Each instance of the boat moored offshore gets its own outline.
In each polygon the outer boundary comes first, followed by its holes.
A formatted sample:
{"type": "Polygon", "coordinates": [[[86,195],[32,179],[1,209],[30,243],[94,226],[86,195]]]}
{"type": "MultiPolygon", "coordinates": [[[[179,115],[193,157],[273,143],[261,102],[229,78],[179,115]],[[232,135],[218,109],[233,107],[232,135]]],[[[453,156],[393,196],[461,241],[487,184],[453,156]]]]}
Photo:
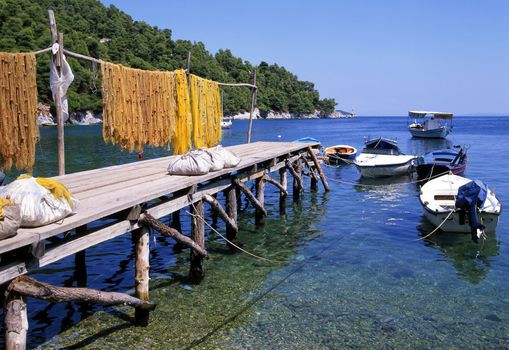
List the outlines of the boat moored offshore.
{"type": "Polygon", "coordinates": [[[409,111],[408,114],[409,118],[414,119],[413,122],[408,125],[408,129],[413,137],[420,138],[445,138],[451,132],[453,127],[452,123],[453,115],[452,113],[425,111],[409,111]]]}
{"type": "Polygon", "coordinates": [[[424,210],[424,214],[427,220],[443,231],[467,233],[471,233],[474,240],[477,240],[484,231],[489,232],[494,232],[497,226],[502,207],[500,202],[494,193],[485,184],[480,181],[470,179],[455,175],[451,173],[436,178],[426,183],[421,189],[419,198],[424,210]]]}
{"type": "Polygon", "coordinates": [[[355,158],[354,163],[361,173],[362,177],[383,177],[407,174],[414,163],[415,157],[410,155],[406,155],[402,153],[397,145],[397,141],[381,137],[378,138],[366,140],[364,150],[355,158]]]}

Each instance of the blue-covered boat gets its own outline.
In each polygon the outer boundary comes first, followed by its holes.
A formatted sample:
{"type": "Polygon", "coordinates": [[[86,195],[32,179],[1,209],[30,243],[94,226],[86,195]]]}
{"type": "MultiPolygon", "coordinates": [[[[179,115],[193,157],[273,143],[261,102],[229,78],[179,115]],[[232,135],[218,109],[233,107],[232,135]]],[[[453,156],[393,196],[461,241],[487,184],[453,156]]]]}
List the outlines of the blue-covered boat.
{"type": "Polygon", "coordinates": [[[461,175],[465,172],[467,164],[467,153],[465,148],[459,146],[455,146],[452,148],[442,149],[429,152],[425,154],[417,159],[417,165],[416,169],[417,175],[419,181],[427,181],[438,176],[446,174],[450,172],[455,175],[461,175]]]}

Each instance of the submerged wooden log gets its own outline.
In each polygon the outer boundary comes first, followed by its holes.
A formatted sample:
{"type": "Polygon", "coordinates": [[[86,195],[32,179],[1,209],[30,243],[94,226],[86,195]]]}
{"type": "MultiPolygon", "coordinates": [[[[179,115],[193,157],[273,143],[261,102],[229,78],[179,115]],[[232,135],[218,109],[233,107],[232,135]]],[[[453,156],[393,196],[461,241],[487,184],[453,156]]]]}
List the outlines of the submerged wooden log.
{"type": "Polygon", "coordinates": [[[277,187],[280,191],[280,192],[283,196],[284,197],[288,195],[288,192],[284,186],[274,179],[267,175],[264,175],[263,180],[277,187]]]}
{"type": "MultiPolygon", "coordinates": [[[[191,237],[195,244],[204,250],[205,244],[205,233],[204,210],[204,205],[202,199],[191,206],[191,211],[192,215],[191,222],[191,237]]],[[[190,258],[190,268],[189,277],[191,282],[196,283],[200,282],[204,276],[203,255],[199,254],[196,250],[192,250],[190,258]]]]}
{"type": "Polygon", "coordinates": [[[316,156],[311,147],[308,147],[307,149],[308,153],[312,160],[319,174],[321,180],[324,187],[325,191],[330,191],[330,188],[327,181],[322,169],[316,156]]]}
{"type": "Polygon", "coordinates": [[[246,197],[253,205],[256,209],[260,210],[260,212],[264,214],[262,215],[267,215],[267,213],[264,207],[263,206],[249,189],[246,185],[237,179],[234,179],[234,182],[237,187],[244,193],[246,197]]]}
{"type": "Polygon", "coordinates": [[[211,206],[217,214],[225,223],[228,229],[232,230],[233,231],[238,232],[238,230],[236,222],[231,218],[228,215],[221,205],[217,200],[217,199],[210,195],[205,194],[203,197],[204,200],[211,205],[211,206]]]}
{"type": "Polygon", "coordinates": [[[174,239],[178,242],[189,247],[198,254],[204,257],[208,255],[207,251],[205,249],[198,245],[191,239],[185,236],[173,228],[166,225],[159,220],[147,213],[143,213],[140,217],[139,221],[151,227],[155,230],[166,236],[172,237],[174,239]]]}
{"type": "Polygon", "coordinates": [[[155,308],[156,304],[133,297],[124,293],[112,292],[105,292],[94,289],[86,288],[79,288],[59,287],[38,281],[28,276],[22,275],[13,280],[8,287],[8,292],[15,292],[19,294],[36,298],[51,302],[72,302],[70,301],[89,303],[95,303],[105,305],[127,305],[135,307],[139,307],[151,310],[155,308]]]}
{"type": "MultiPolygon", "coordinates": [[[[149,299],[149,256],[150,252],[149,245],[149,228],[144,226],[133,232],[135,243],[135,291],[137,299],[148,301],[149,299]]],[[[148,326],[149,312],[145,308],[136,307],[135,312],[135,324],[138,326],[148,326]]]]}
{"type": "Polygon", "coordinates": [[[5,350],[22,350],[26,349],[27,341],[27,335],[29,324],[28,325],[27,307],[23,296],[13,291],[7,293],[4,303],[5,310],[4,311],[5,335],[5,350]]]}
{"type": "Polygon", "coordinates": [[[255,222],[257,226],[261,225],[263,222],[263,217],[267,214],[265,210],[263,209],[264,205],[264,198],[265,182],[262,175],[262,177],[260,177],[255,180],[256,186],[256,198],[260,204],[263,210],[257,207],[255,213],[255,222]]]}

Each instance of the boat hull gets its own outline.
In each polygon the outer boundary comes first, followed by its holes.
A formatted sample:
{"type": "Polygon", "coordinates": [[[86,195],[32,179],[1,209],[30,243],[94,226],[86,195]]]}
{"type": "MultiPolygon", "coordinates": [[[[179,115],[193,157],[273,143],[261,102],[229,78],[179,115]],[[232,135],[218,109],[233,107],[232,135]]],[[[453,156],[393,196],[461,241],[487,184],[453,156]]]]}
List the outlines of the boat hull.
{"type": "Polygon", "coordinates": [[[393,165],[375,166],[363,166],[357,165],[357,169],[358,168],[362,176],[367,178],[386,177],[402,175],[408,174],[412,165],[411,161],[404,164],[393,165]]]}
{"type": "Polygon", "coordinates": [[[325,149],[324,154],[328,159],[331,162],[342,160],[352,160],[356,157],[357,151],[355,147],[347,145],[335,145],[337,146],[332,146],[325,149]]]}
{"type": "MultiPolygon", "coordinates": [[[[468,216],[464,214],[464,219],[461,218],[461,214],[455,211],[440,228],[441,230],[446,232],[467,233],[471,233],[471,229],[469,225],[468,216]]],[[[481,212],[480,217],[481,221],[485,227],[485,232],[494,232],[498,224],[499,214],[481,212]]],[[[436,213],[425,207],[424,215],[428,221],[432,224],[437,227],[446,219],[450,212],[440,212],[436,213]]]]}
{"type": "Polygon", "coordinates": [[[426,130],[414,128],[409,128],[409,130],[412,136],[416,138],[441,138],[443,139],[447,137],[447,135],[451,132],[450,128],[444,126],[436,129],[426,130]]]}

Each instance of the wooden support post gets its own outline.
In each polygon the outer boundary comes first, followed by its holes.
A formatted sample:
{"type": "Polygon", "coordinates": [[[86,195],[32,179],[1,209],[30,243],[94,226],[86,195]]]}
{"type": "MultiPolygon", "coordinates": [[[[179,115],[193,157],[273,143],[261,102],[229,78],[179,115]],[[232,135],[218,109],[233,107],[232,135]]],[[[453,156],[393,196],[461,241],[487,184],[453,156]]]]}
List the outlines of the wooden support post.
{"type": "Polygon", "coordinates": [[[286,198],[288,193],[287,188],[287,176],[286,167],[282,167],[284,168],[279,169],[279,173],[281,186],[285,189],[285,192],[281,191],[280,194],[279,209],[280,215],[285,215],[286,205],[286,198]]]}
{"type": "MultiPolygon", "coordinates": [[[[87,277],[86,254],[86,250],[82,250],[75,254],[75,271],[76,283],[78,287],[86,287],[87,283],[87,277]]],[[[87,227],[88,226],[84,225],[76,228],[76,234],[79,235],[87,231],[87,227]]]]}
{"type": "MultiPolygon", "coordinates": [[[[254,111],[256,104],[256,99],[257,89],[253,87],[251,97],[251,105],[249,122],[248,131],[247,143],[250,143],[251,141],[252,124],[254,111]]],[[[256,70],[255,68],[253,80],[253,85],[256,86],[256,70]]]]}
{"type": "MultiPolygon", "coordinates": [[[[134,231],[135,239],[135,289],[136,297],[141,300],[149,301],[149,257],[150,253],[149,244],[149,231],[148,227],[142,226],[141,228],[134,231]]],[[[148,326],[149,312],[145,309],[137,307],[135,310],[135,324],[138,326],[148,326]]]]}
{"type": "Polygon", "coordinates": [[[25,275],[22,275],[15,278],[9,285],[7,289],[8,293],[14,292],[22,295],[36,298],[51,302],[72,302],[95,303],[109,306],[118,305],[127,305],[135,307],[142,307],[151,310],[155,308],[156,304],[136,298],[124,293],[112,292],[105,292],[88,288],[80,288],[58,287],[39,281],[25,275]]]}
{"type": "MultiPolygon", "coordinates": [[[[212,216],[212,226],[216,226],[218,221],[218,214],[220,214],[217,209],[216,209],[212,203],[208,203],[210,204],[214,207],[212,208],[217,210],[213,210],[212,213],[211,218],[212,216]]],[[[222,208],[217,200],[217,193],[215,193],[211,195],[217,204],[222,208]]]]}
{"type": "Polygon", "coordinates": [[[237,213],[240,213],[242,210],[242,193],[239,187],[238,186],[234,186],[236,194],[237,204],[237,213]]]}
{"type": "Polygon", "coordinates": [[[293,196],[294,200],[298,200],[300,197],[301,191],[304,191],[303,183],[302,178],[302,173],[301,160],[297,159],[293,166],[292,164],[289,169],[293,176],[293,196]]]}
{"type": "MultiPolygon", "coordinates": [[[[205,234],[204,211],[204,205],[202,199],[192,205],[191,208],[192,217],[191,220],[191,238],[194,242],[197,245],[203,249],[205,249],[205,234]]],[[[189,277],[191,282],[195,283],[199,283],[203,279],[204,275],[203,256],[199,254],[194,250],[192,250],[190,260],[190,270],[189,277]]]]}
{"type": "Polygon", "coordinates": [[[5,350],[21,350],[26,349],[27,343],[27,335],[29,324],[28,325],[27,306],[23,296],[15,292],[8,292],[5,297],[4,304],[5,312],[4,310],[5,333],[5,350]]]}
{"type": "Polygon", "coordinates": [[[140,216],[139,222],[149,226],[155,230],[166,236],[172,237],[174,239],[178,242],[189,247],[199,255],[205,258],[208,254],[207,251],[201,246],[197,244],[193,240],[174,229],[166,225],[146,212],[140,216]]]}
{"type": "Polygon", "coordinates": [[[319,174],[321,180],[324,187],[325,191],[330,191],[330,188],[327,181],[322,169],[316,156],[311,147],[307,147],[308,153],[312,160],[319,174]]]}
{"type": "MultiPolygon", "coordinates": [[[[236,237],[238,232],[237,219],[237,191],[236,186],[233,185],[229,187],[224,191],[224,193],[226,200],[226,213],[230,217],[237,227],[237,230],[234,230],[228,226],[226,228],[226,236],[228,240],[237,244],[236,237]]],[[[228,244],[231,248],[232,247],[229,242],[228,244]]]]}
{"type": "MultiPolygon", "coordinates": [[[[263,178],[264,177],[260,177],[255,180],[256,186],[256,198],[260,204],[261,208],[263,209],[264,205],[264,196],[265,182],[263,178]]],[[[261,209],[257,207],[255,213],[255,218],[256,226],[260,226],[263,222],[263,217],[267,214],[265,210],[262,210],[261,209]]]]}
{"type": "Polygon", "coordinates": [[[264,181],[269,183],[277,187],[280,191],[280,197],[285,197],[289,194],[288,193],[286,189],[285,186],[284,186],[272,178],[268,175],[264,175],[263,178],[264,181]]]}
{"type": "MultiPolygon", "coordinates": [[[[64,126],[63,113],[61,99],[62,98],[60,89],[57,89],[54,96],[54,101],[56,110],[57,122],[57,140],[58,144],[57,148],[58,152],[58,175],[65,175],[65,157],[64,134],[64,126]]],[[[59,50],[53,57],[53,63],[57,69],[59,77],[61,73],[61,66],[63,58],[63,34],[57,31],[56,21],[52,10],[48,10],[49,20],[52,39],[52,44],[59,43],[59,50]]]]}
{"type": "Polygon", "coordinates": [[[300,191],[304,191],[304,187],[302,182],[301,173],[300,159],[298,159],[294,167],[288,159],[286,162],[286,169],[293,175],[294,198],[296,194],[298,196],[300,195],[300,191]]]}
{"type": "Polygon", "coordinates": [[[234,231],[235,233],[238,232],[238,229],[235,221],[231,218],[228,215],[221,205],[217,200],[217,199],[210,195],[205,194],[203,197],[203,200],[210,204],[215,213],[224,221],[226,225],[228,230],[234,231]]]}
{"type": "Polygon", "coordinates": [[[248,200],[252,203],[254,207],[260,211],[263,215],[267,215],[267,213],[263,206],[253,194],[246,185],[237,179],[234,179],[234,182],[237,187],[243,192],[248,200]]]}

